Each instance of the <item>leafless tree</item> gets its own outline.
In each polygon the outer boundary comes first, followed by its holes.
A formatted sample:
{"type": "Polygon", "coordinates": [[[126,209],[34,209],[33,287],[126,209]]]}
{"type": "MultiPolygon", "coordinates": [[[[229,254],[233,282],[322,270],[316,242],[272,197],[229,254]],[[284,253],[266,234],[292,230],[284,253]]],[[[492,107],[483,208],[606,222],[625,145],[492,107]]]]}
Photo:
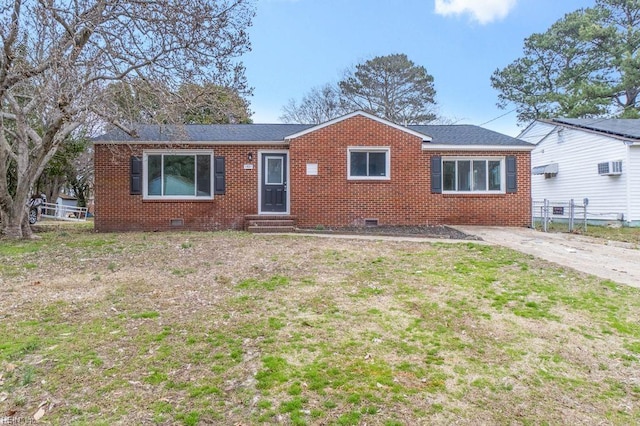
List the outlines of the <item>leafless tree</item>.
{"type": "Polygon", "coordinates": [[[59,147],[89,120],[100,118],[128,132],[127,122],[119,119],[116,106],[107,102],[104,93],[109,85],[117,82],[144,81],[151,87],[159,81],[158,89],[178,93],[179,86],[186,82],[197,84],[209,83],[231,88],[241,94],[249,94],[243,67],[237,58],[250,48],[247,29],[255,12],[252,0],[3,0],[0,4],[0,219],[3,234],[13,238],[29,237],[31,232],[26,220],[26,203],[33,185],[59,147]]]}
{"type": "Polygon", "coordinates": [[[340,96],[340,92],[338,86],[327,84],[318,88],[314,88],[307,94],[306,94],[298,105],[294,99],[290,99],[287,105],[282,108],[283,113],[280,117],[280,120],[285,123],[320,124],[350,112],[344,106],[340,96]]]}

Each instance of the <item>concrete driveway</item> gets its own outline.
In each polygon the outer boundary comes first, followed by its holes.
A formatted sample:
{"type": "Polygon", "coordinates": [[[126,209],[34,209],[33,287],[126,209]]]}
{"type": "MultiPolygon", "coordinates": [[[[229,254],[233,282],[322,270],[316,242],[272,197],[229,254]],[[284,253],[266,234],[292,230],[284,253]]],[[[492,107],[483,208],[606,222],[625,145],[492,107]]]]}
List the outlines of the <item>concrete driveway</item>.
{"type": "Polygon", "coordinates": [[[500,245],[587,273],[606,279],[640,288],[640,247],[632,244],[610,241],[572,234],[564,233],[546,233],[525,228],[470,226],[454,226],[458,229],[468,234],[476,235],[491,244],[500,245]]]}

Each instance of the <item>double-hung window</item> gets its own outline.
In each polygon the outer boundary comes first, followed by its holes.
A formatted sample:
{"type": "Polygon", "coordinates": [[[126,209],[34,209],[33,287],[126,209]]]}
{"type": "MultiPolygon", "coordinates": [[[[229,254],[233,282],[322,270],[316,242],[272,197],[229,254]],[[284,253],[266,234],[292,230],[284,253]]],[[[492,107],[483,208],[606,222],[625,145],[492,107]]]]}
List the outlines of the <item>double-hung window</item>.
{"type": "Polygon", "coordinates": [[[149,151],[144,153],[143,165],[144,183],[144,199],[213,199],[213,151],[180,151],[149,151]]]}
{"type": "Polygon", "coordinates": [[[505,185],[504,158],[443,158],[442,163],[442,174],[443,184],[442,188],[444,192],[469,193],[505,193],[505,185]]]}
{"type": "Polygon", "coordinates": [[[353,180],[390,180],[390,148],[386,147],[349,147],[347,155],[347,161],[348,179],[353,180]]]}

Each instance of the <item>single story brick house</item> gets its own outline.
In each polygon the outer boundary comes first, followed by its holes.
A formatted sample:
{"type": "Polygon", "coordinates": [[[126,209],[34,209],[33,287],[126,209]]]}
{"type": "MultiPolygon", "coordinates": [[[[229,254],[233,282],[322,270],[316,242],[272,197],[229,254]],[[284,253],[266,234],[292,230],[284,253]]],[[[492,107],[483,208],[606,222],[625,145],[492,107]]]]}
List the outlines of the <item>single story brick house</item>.
{"type": "Polygon", "coordinates": [[[244,229],[259,219],[293,219],[302,228],[401,225],[475,224],[482,225],[527,226],[530,222],[531,144],[484,128],[468,125],[398,125],[363,112],[355,112],[319,125],[279,124],[197,125],[170,126],[142,125],[135,127],[135,138],[117,129],[94,139],[95,163],[95,227],[97,231],[154,231],[174,229],[203,230],[244,229]]]}

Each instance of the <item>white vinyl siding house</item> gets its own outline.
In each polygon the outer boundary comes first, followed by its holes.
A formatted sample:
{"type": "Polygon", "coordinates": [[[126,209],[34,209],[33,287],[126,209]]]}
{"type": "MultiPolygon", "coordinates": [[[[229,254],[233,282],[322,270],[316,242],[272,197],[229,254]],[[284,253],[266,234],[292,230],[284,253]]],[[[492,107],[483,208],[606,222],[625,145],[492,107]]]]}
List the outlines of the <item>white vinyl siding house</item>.
{"type": "Polygon", "coordinates": [[[588,220],[592,223],[617,221],[625,225],[640,226],[640,120],[572,119],[557,119],[552,121],[542,120],[533,123],[519,135],[520,139],[537,145],[532,152],[532,200],[537,201],[547,199],[553,202],[566,202],[572,199],[579,205],[584,199],[588,199],[588,220]],[[626,125],[635,125],[637,134],[632,130],[628,135],[630,127],[624,127],[625,132],[614,133],[621,121],[626,125]]]}

